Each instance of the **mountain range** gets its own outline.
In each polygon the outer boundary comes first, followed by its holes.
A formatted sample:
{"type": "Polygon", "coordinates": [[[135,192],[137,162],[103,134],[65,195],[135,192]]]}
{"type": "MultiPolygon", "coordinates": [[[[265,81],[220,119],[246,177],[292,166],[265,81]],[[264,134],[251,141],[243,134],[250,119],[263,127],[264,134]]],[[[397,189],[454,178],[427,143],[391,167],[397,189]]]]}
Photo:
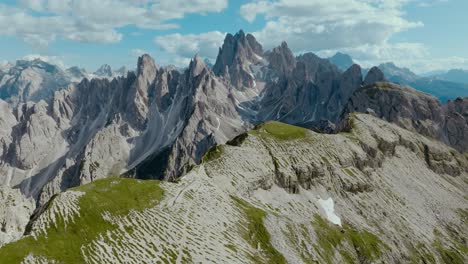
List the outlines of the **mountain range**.
{"type": "MultiPolygon", "coordinates": [[[[450,70],[445,73],[435,73],[427,74],[423,76],[419,76],[407,68],[402,68],[397,66],[391,62],[378,65],[379,69],[383,72],[387,80],[409,86],[429,94],[436,96],[443,104],[449,100],[453,100],[459,97],[464,97],[468,96],[468,71],[457,69],[450,70]]],[[[354,63],[351,56],[339,52],[327,59],[343,71],[347,70],[354,63]]],[[[367,73],[368,69],[363,69],[363,74],[367,73]]]]}
{"type": "MultiPolygon", "coordinates": [[[[161,67],[148,54],[138,58],[136,70],[115,73],[106,65],[89,77],[77,67],[64,71],[39,61],[17,63],[0,76],[8,85],[0,87],[4,94],[0,103],[0,218],[2,224],[0,258],[10,263],[146,263],[150,262],[315,263],[399,263],[414,260],[426,263],[463,263],[466,259],[466,230],[468,167],[468,98],[460,98],[442,103],[435,97],[404,85],[402,81],[392,81],[390,74],[410,79],[413,75],[390,65],[370,68],[363,77],[361,66],[353,64],[344,71],[330,61],[309,52],[295,57],[285,42],[266,52],[253,35],[241,32],[227,35],[213,66],[209,66],[196,54],[187,68],[161,67]],[[45,85],[56,76],[65,76],[59,85],[45,85]]],[[[348,56],[340,55],[334,60],[349,63],[348,56]]]]}
{"type": "Polygon", "coordinates": [[[447,81],[455,82],[460,83],[468,84],[468,70],[458,69],[452,69],[448,71],[447,72],[431,76],[433,77],[431,78],[435,78],[447,81]]]}
{"type": "Polygon", "coordinates": [[[52,97],[53,92],[64,89],[70,84],[79,82],[85,78],[89,79],[96,78],[107,78],[111,79],[120,76],[125,76],[128,71],[125,66],[114,72],[109,65],[103,65],[95,73],[90,73],[85,69],[77,67],[72,67],[67,69],[63,69],[58,66],[44,61],[40,59],[34,59],[32,60],[19,60],[14,64],[8,64],[0,68],[0,99],[9,101],[15,103],[20,102],[35,101],[35,102],[52,97]]]}

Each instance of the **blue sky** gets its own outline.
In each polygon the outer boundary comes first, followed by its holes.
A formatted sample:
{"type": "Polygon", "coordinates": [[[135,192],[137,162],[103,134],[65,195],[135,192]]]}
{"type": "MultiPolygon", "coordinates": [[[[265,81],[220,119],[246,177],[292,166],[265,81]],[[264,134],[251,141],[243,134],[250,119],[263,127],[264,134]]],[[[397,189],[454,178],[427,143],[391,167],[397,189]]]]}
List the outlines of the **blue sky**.
{"type": "Polygon", "coordinates": [[[419,73],[450,68],[468,68],[468,34],[466,13],[468,0],[332,0],[326,1],[312,0],[166,0],[4,0],[0,3],[0,24],[9,26],[0,28],[0,61],[12,61],[22,58],[40,57],[65,66],[79,66],[94,70],[106,62],[115,68],[123,65],[134,68],[137,56],[144,52],[152,55],[159,64],[174,64],[184,67],[195,53],[214,60],[226,32],[235,33],[240,29],[253,33],[267,50],[285,40],[296,54],[311,51],[327,57],[338,51],[349,53],[363,66],[369,66],[393,60],[397,65],[408,67],[419,73]]]}

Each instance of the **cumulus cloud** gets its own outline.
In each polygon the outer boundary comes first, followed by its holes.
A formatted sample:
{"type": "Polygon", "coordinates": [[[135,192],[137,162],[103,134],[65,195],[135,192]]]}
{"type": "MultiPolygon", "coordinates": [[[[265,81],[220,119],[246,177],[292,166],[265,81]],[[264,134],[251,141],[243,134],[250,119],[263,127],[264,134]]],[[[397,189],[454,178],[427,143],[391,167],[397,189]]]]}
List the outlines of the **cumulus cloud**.
{"type": "Polygon", "coordinates": [[[178,27],[174,20],[183,18],[188,13],[198,13],[219,12],[227,7],[227,0],[131,0],[19,0],[17,6],[0,4],[0,23],[9,27],[0,27],[0,35],[16,36],[36,47],[45,47],[51,42],[58,38],[82,42],[114,43],[120,41],[123,36],[118,32],[119,28],[129,25],[134,25],[139,28],[150,29],[165,29],[178,27]]]}
{"type": "Polygon", "coordinates": [[[156,37],[154,41],[163,51],[174,55],[177,57],[174,62],[175,65],[189,62],[194,55],[198,53],[202,57],[210,59],[215,59],[226,34],[218,31],[209,32],[200,34],[189,34],[183,35],[179,33],[156,37]]]}
{"type": "Polygon", "coordinates": [[[378,0],[374,1],[362,0],[332,0],[328,1],[314,0],[277,0],[273,1],[254,1],[241,6],[240,12],[243,18],[252,23],[259,16],[264,16],[266,20],[266,27],[253,34],[269,49],[285,39],[293,50],[317,50],[353,47],[366,44],[372,45],[385,43],[393,34],[416,27],[423,26],[421,22],[408,21],[404,18],[401,9],[406,0],[392,0],[388,1],[378,0]]]}
{"type": "Polygon", "coordinates": [[[260,16],[266,20],[265,27],[253,33],[267,50],[286,40],[290,48],[296,53],[311,51],[315,52],[324,57],[332,56],[338,51],[350,54],[361,66],[368,67],[391,61],[420,73],[438,69],[459,67],[464,68],[468,67],[468,60],[460,57],[442,58],[438,59],[431,56],[428,47],[421,43],[392,43],[391,38],[397,33],[423,26],[422,22],[407,19],[403,10],[408,3],[427,6],[447,1],[445,0],[340,0],[254,0],[241,6],[240,13],[247,22],[253,22],[260,16]]]}
{"type": "Polygon", "coordinates": [[[336,50],[330,49],[317,52],[320,57],[330,57],[339,51],[350,55],[354,61],[363,67],[369,68],[387,62],[392,62],[401,67],[406,67],[419,74],[442,69],[463,68],[468,68],[468,58],[458,57],[434,58],[430,53],[428,47],[421,43],[408,43],[405,42],[392,44],[386,43],[379,45],[364,45],[336,50]]]}
{"type": "Polygon", "coordinates": [[[140,49],[132,49],[131,51],[130,49],[130,54],[133,56],[138,57],[145,54],[148,54],[148,52],[144,50],[140,49]]]}

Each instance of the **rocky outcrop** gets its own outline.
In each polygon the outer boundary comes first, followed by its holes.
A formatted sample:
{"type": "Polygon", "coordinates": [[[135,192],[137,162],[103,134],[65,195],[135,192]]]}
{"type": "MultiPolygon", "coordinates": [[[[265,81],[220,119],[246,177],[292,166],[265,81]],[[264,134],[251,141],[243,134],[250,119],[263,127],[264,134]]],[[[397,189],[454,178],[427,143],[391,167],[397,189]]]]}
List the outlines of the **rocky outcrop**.
{"type": "Polygon", "coordinates": [[[358,90],[354,93],[345,109],[345,113],[360,112],[368,112],[370,110],[378,117],[393,123],[395,123],[402,127],[442,141],[460,151],[464,152],[468,149],[467,138],[467,122],[466,117],[467,99],[461,99],[449,102],[443,106],[438,99],[430,95],[418,91],[411,88],[396,84],[383,82],[379,82],[372,85],[366,86],[358,90]]]}
{"type": "Polygon", "coordinates": [[[296,60],[292,52],[289,48],[286,42],[282,42],[280,46],[273,48],[273,50],[265,52],[265,56],[269,63],[269,67],[272,72],[270,74],[270,78],[276,77],[289,76],[294,70],[296,66],[296,60]]]}
{"type": "Polygon", "coordinates": [[[12,189],[7,186],[0,186],[0,247],[8,243],[10,243],[19,239],[24,235],[25,228],[29,221],[29,216],[34,212],[35,205],[33,200],[25,198],[18,189],[12,189]]]}
{"type": "Polygon", "coordinates": [[[445,120],[443,128],[444,129],[443,133],[446,138],[446,142],[451,146],[461,151],[468,151],[468,98],[459,98],[453,101],[448,101],[444,106],[445,120]]]}
{"type": "Polygon", "coordinates": [[[11,129],[16,123],[16,119],[14,115],[13,114],[13,110],[8,103],[0,99],[0,164],[5,160],[4,155],[7,151],[7,149],[12,140],[11,129]]]}
{"type": "Polygon", "coordinates": [[[377,67],[374,67],[370,69],[370,70],[367,74],[364,80],[364,86],[371,85],[377,82],[382,82],[386,81],[384,73],[377,67]]]}
{"type": "Polygon", "coordinates": [[[255,87],[255,77],[250,69],[250,65],[258,63],[263,55],[263,51],[262,47],[251,34],[245,34],[241,29],[236,35],[227,34],[222,47],[221,47],[215,64],[213,67],[213,71],[217,76],[221,76],[230,81],[231,84],[238,89],[251,88],[255,87]]]}

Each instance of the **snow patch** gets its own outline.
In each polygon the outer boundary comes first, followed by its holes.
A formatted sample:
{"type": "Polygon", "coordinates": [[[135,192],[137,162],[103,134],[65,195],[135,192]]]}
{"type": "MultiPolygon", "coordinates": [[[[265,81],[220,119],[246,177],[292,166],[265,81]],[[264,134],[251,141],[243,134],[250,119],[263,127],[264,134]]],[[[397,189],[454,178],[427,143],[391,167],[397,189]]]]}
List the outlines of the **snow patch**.
{"type": "Polygon", "coordinates": [[[334,224],[341,226],[341,219],[335,214],[334,207],[334,202],[332,198],[331,197],[325,200],[320,198],[318,201],[319,204],[323,209],[324,210],[328,220],[334,224]]]}

